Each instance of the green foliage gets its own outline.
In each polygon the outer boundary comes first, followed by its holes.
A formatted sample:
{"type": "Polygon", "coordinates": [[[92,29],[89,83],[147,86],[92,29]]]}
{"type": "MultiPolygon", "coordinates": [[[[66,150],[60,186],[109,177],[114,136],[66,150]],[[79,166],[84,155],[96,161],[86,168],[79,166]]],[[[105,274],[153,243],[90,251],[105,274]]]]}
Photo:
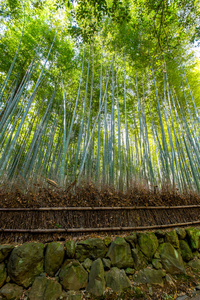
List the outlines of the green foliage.
{"type": "Polygon", "coordinates": [[[67,1],[7,1],[0,5],[2,30],[0,49],[0,73],[1,77],[0,108],[0,174],[13,179],[20,175],[25,178],[31,177],[34,181],[38,176],[49,177],[63,185],[70,183],[93,179],[102,184],[114,185],[121,189],[128,188],[133,179],[145,180],[149,185],[159,185],[168,184],[182,190],[186,188],[199,190],[200,161],[199,156],[199,118],[198,114],[200,94],[198,63],[189,49],[193,40],[198,39],[199,1],[188,0],[180,1],[122,0],[80,0],[77,4],[67,1]]]}

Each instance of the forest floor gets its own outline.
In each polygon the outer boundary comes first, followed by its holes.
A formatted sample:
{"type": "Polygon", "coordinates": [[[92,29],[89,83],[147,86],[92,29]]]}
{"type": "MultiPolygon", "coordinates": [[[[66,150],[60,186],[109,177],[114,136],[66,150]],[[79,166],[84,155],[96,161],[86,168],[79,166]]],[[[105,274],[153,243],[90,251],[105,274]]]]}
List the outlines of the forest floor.
{"type": "Polygon", "coordinates": [[[136,182],[125,192],[106,186],[100,188],[96,185],[92,183],[83,183],[77,187],[72,185],[65,189],[61,188],[52,181],[50,180],[42,184],[29,184],[28,188],[24,182],[17,182],[11,185],[6,182],[6,183],[0,185],[0,199],[1,207],[28,207],[86,207],[90,206],[93,207],[114,207],[137,206],[158,206],[191,205],[200,204],[200,194],[195,192],[186,190],[180,193],[177,188],[173,189],[166,185],[159,189],[156,185],[151,188],[136,182]]]}

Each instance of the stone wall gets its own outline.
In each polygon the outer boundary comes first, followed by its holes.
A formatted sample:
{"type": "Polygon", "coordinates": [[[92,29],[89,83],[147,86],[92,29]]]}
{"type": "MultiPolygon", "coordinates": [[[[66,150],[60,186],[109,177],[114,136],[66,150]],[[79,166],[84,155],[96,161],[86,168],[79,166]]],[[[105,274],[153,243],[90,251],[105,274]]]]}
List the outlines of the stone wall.
{"type": "Polygon", "coordinates": [[[181,274],[185,274],[188,266],[195,271],[200,272],[200,230],[196,228],[190,228],[186,229],[178,228],[174,230],[165,232],[160,230],[154,232],[138,233],[133,233],[123,238],[118,236],[113,239],[111,237],[99,238],[93,238],[86,240],[75,242],[72,240],[62,243],[58,242],[52,242],[47,244],[37,243],[27,243],[18,246],[8,245],[0,245],[0,299],[28,299],[32,300],[77,299],[82,299],[82,290],[95,297],[102,296],[107,288],[119,293],[135,284],[156,284],[161,286],[174,275],[181,274]]]}

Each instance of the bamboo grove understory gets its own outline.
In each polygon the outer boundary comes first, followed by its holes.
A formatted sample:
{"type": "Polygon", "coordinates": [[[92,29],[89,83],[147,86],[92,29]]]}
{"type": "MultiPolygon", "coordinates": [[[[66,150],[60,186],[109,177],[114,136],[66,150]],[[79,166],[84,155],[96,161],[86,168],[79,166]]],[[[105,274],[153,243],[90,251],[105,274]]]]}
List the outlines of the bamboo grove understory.
{"type": "Polygon", "coordinates": [[[58,75],[57,80],[52,82],[52,97],[43,99],[40,96],[40,89],[51,67],[47,61],[54,43],[50,48],[45,62],[41,62],[37,54],[20,82],[19,74],[15,74],[15,64],[20,46],[20,42],[9,71],[1,82],[0,95],[0,181],[21,179],[35,181],[40,178],[47,178],[57,182],[60,187],[67,186],[73,183],[79,184],[83,181],[93,181],[102,186],[108,185],[124,191],[135,181],[144,181],[150,186],[156,186],[161,187],[166,184],[181,191],[186,189],[200,191],[200,143],[198,107],[195,103],[190,87],[183,69],[179,70],[182,77],[182,84],[179,91],[174,89],[167,75],[167,65],[163,70],[162,88],[157,82],[155,67],[153,62],[149,69],[142,74],[135,73],[131,75],[125,53],[120,57],[109,55],[103,48],[97,64],[94,48],[85,48],[80,66],[80,79],[78,84],[74,84],[73,94],[68,94],[69,85],[73,85],[70,78],[66,83],[62,77],[62,73],[58,75]],[[32,77],[36,70],[41,72],[35,82],[32,77]]]}

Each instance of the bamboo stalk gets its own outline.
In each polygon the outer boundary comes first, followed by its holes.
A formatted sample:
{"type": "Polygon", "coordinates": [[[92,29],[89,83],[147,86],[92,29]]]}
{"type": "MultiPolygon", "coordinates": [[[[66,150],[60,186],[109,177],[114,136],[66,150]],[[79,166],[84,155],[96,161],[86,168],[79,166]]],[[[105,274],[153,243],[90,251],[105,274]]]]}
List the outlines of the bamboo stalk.
{"type": "Polygon", "coordinates": [[[34,234],[41,233],[65,233],[84,232],[88,232],[115,231],[131,231],[140,230],[138,231],[155,229],[168,228],[179,227],[184,226],[188,226],[200,224],[200,220],[197,221],[189,222],[160,225],[147,226],[135,227],[115,227],[95,228],[71,228],[51,229],[6,229],[0,228],[0,232],[7,233],[5,232],[12,233],[36,233],[34,234]]]}
{"type": "Polygon", "coordinates": [[[173,209],[183,209],[200,208],[200,205],[185,205],[183,206],[142,206],[122,207],[49,207],[29,208],[0,208],[0,212],[3,211],[7,212],[16,211],[16,212],[19,211],[93,211],[112,210],[157,210],[168,209],[166,210],[173,209]]]}

